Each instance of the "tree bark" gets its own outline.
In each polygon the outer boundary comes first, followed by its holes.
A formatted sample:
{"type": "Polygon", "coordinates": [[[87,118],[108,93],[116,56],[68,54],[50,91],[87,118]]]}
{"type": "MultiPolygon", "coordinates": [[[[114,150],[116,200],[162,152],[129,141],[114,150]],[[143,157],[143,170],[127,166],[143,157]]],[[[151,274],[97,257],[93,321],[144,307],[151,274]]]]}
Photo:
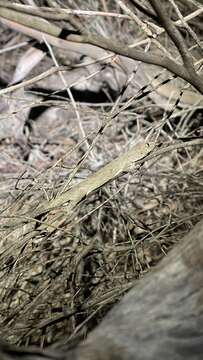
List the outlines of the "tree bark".
{"type": "Polygon", "coordinates": [[[160,264],[155,271],[151,272],[144,278],[123,298],[121,302],[110,311],[99,327],[94,330],[89,336],[86,341],[75,350],[76,359],[85,360],[111,360],[115,359],[132,360],[157,360],[161,359],[168,360],[175,360],[186,359],[195,360],[203,359],[203,221],[200,221],[185,237],[160,264]]]}

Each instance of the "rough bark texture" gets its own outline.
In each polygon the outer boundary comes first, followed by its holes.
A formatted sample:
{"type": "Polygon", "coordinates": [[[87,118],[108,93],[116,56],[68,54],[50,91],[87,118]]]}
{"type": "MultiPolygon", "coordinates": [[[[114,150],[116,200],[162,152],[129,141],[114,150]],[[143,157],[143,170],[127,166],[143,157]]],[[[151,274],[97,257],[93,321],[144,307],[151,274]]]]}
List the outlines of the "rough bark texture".
{"type": "MultiPolygon", "coordinates": [[[[161,359],[168,360],[179,360],[183,359],[198,360],[203,359],[203,221],[200,221],[171,252],[160,264],[156,269],[152,271],[142,280],[111,310],[103,321],[88,337],[85,341],[76,348],[64,354],[59,355],[58,359],[96,360],[157,360],[161,359]]],[[[0,360],[21,359],[29,360],[52,359],[57,359],[53,353],[43,357],[36,353],[32,355],[25,352],[24,357],[14,349],[8,355],[8,347],[3,344],[0,348],[0,360]]]]}

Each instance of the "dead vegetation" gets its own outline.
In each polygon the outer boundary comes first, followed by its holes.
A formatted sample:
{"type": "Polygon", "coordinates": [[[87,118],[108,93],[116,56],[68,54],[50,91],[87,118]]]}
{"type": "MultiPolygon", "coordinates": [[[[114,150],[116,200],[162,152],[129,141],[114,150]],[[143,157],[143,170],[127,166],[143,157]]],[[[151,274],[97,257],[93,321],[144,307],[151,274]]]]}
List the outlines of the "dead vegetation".
{"type": "Polygon", "coordinates": [[[144,9],[140,9],[137,1],[129,1],[127,5],[122,1],[89,1],[85,4],[79,0],[75,3],[55,1],[24,1],[26,6],[14,5],[14,1],[0,1],[1,30],[0,79],[3,85],[0,94],[1,121],[0,126],[0,201],[1,205],[0,222],[1,258],[0,287],[0,332],[4,339],[19,345],[37,345],[44,346],[57,342],[72,342],[85,337],[88,332],[99,323],[109,309],[139,278],[144,277],[193,226],[202,217],[203,207],[202,107],[203,99],[201,22],[202,8],[199,1],[165,1],[165,10],[173,20],[165,23],[166,19],[156,6],[157,1],[143,1],[144,9]],[[43,6],[52,7],[46,13],[51,25],[41,34],[48,56],[38,49],[31,47],[30,37],[36,39],[45,14],[43,6]],[[81,33],[59,41],[57,31],[72,28],[81,33]],[[55,5],[69,8],[70,14],[60,11],[61,19],[56,19],[55,5]],[[77,100],[78,95],[88,90],[91,94],[86,102],[77,100]],[[94,92],[102,94],[102,102],[91,103],[94,92]],[[25,23],[30,15],[37,23],[36,28],[25,23]],[[176,21],[179,36],[170,32],[176,21]],[[151,145],[149,152],[139,146],[151,145]],[[48,109],[40,115],[40,106],[48,109]],[[94,12],[80,14],[81,9],[94,12]],[[126,43],[131,44],[136,48],[130,50],[126,43]],[[110,36],[116,38],[115,42],[106,38],[110,36]],[[184,18],[177,14],[177,6],[184,18]],[[135,153],[130,152],[134,145],[135,153]],[[152,20],[147,16],[153,14],[152,20]]]}

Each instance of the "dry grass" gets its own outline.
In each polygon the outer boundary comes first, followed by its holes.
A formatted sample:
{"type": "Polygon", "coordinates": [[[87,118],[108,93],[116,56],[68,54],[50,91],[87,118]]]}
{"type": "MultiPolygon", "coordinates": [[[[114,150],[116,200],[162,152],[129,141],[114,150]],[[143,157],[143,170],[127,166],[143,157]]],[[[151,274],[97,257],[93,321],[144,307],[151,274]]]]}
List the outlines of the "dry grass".
{"type": "MultiPolygon", "coordinates": [[[[8,166],[1,176],[1,236],[0,309],[1,335],[12,343],[45,345],[59,341],[65,342],[75,340],[79,335],[83,336],[98,323],[108,310],[134,282],[146,274],[201,217],[203,210],[203,173],[202,169],[203,161],[201,146],[174,151],[163,156],[149,161],[99,189],[78,205],[70,219],[56,231],[50,234],[39,230],[38,235],[21,245],[26,238],[17,238],[12,226],[12,221],[17,219],[48,197],[52,197],[57,193],[67,176],[71,177],[75,166],[84,154],[91,143],[96,142],[84,162],[73,177],[71,184],[74,184],[128,148],[130,144],[146,137],[153,129],[153,135],[157,137],[158,143],[171,144],[178,138],[188,139],[202,135],[201,121],[202,117],[201,109],[196,110],[194,106],[186,107],[182,110],[175,105],[174,112],[170,117],[168,112],[154,103],[149,95],[138,101],[134,101],[116,117],[111,119],[109,126],[102,135],[98,132],[115,106],[115,100],[106,104],[92,107],[82,104],[76,105],[87,142],[82,141],[78,129],[77,117],[71,107],[71,103],[63,99],[51,101],[47,105],[50,109],[48,126],[43,123],[45,114],[36,121],[31,121],[31,130],[19,141],[2,139],[1,147],[11,168],[9,172],[8,166]],[[38,155],[25,157],[29,147],[38,151],[38,155]],[[15,167],[11,166],[11,160],[16,154],[15,167]],[[53,105],[58,109],[57,116],[51,110],[53,105]],[[11,225],[5,230],[5,225],[9,220],[11,225]],[[48,141],[46,135],[48,130],[50,136],[48,141]],[[65,125],[58,121],[59,116],[65,125]],[[48,159],[41,156],[47,154],[48,159]]],[[[99,32],[106,28],[105,20],[101,18],[97,21],[88,23],[99,32]]],[[[4,70],[5,78],[14,66],[16,59],[14,55],[4,70]]],[[[126,100],[124,95],[115,109],[118,110],[126,100]]],[[[12,35],[5,29],[4,41],[12,35]]],[[[35,105],[40,99],[31,98],[35,105]]],[[[131,92],[136,90],[130,82],[131,92]]],[[[112,25],[112,20],[108,20],[109,29],[112,25]]],[[[22,108],[17,111],[22,115],[22,108]]],[[[22,93],[23,100],[26,93],[22,93]]]]}

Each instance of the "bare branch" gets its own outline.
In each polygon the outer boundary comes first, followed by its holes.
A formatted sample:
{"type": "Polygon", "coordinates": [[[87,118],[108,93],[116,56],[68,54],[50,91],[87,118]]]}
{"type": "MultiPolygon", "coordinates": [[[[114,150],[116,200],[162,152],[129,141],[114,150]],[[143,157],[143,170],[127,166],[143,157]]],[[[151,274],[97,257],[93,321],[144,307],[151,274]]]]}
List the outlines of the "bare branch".
{"type": "Polygon", "coordinates": [[[149,0],[150,3],[153,8],[158,16],[162,24],[169,36],[172,40],[176,46],[182,58],[184,65],[188,72],[191,78],[192,78],[196,81],[197,75],[195,71],[193,63],[192,58],[186,46],[185,42],[180,33],[169,17],[166,9],[163,5],[159,0],[149,0]]]}
{"type": "MultiPolygon", "coordinates": [[[[165,10],[162,13],[163,7],[159,8],[160,1],[157,4],[157,0],[150,0],[160,16],[168,33],[178,48],[183,59],[185,66],[177,63],[168,57],[166,56],[155,55],[134,49],[124,45],[114,39],[108,39],[101,36],[83,33],[82,35],[70,35],[65,38],[72,42],[90,44],[116,53],[135,60],[159,66],[166,69],[177,76],[178,76],[185,80],[195,87],[199,92],[203,94],[203,82],[202,80],[195,71],[191,58],[179,32],[173,24],[167,17],[165,10]]],[[[47,21],[40,17],[28,15],[18,11],[16,11],[0,6],[0,16],[4,18],[23,25],[28,28],[31,28],[52,36],[58,38],[62,30],[60,27],[47,21]]],[[[0,5],[8,2],[0,0],[0,5]]],[[[57,43],[50,42],[51,46],[57,43]]]]}

